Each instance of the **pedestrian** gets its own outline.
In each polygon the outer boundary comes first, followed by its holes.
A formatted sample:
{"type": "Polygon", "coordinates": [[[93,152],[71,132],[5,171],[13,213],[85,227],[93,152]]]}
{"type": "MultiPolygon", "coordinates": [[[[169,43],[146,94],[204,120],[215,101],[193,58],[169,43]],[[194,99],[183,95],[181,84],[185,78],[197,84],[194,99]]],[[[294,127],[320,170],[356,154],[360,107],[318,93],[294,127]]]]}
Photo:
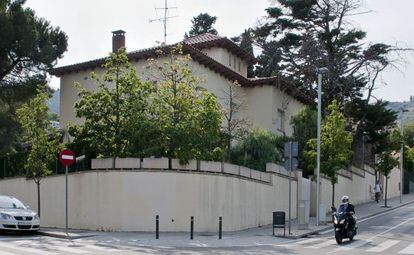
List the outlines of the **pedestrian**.
{"type": "Polygon", "coordinates": [[[379,202],[382,189],[381,185],[380,184],[379,180],[377,180],[377,181],[374,188],[375,196],[375,201],[378,203],[379,202]]]}

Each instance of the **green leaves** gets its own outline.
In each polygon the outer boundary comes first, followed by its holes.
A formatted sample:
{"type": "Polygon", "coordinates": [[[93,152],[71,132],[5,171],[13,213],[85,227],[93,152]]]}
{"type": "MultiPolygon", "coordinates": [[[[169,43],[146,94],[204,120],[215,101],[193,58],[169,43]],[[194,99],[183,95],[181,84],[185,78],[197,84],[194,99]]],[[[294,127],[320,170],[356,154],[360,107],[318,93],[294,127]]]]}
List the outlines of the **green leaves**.
{"type": "Polygon", "coordinates": [[[40,183],[41,178],[51,174],[49,167],[56,159],[56,157],[61,147],[60,140],[60,136],[57,130],[50,124],[50,116],[47,101],[49,97],[48,93],[45,91],[46,87],[44,86],[39,86],[37,96],[17,110],[17,116],[23,131],[23,136],[22,140],[30,146],[30,153],[27,161],[25,165],[28,177],[34,179],[36,183],[40,183]]]}
{"type": "Polygon", "coordinates": [[[188,34],[186,32],[184,37],[186,38],[198,35],[205,33],[209,33],[217,35],[218,33],[216,29],[213,26],[217,19],[217,17],[215,16],[211,16],[207,13],[201,13],[197,16],[193,17],[192,21],[192,26],[188,34]]]}
{"type": "MultiPolygon", "coordinates": [[[[336,171],[347,167],[349,163],[352,153],[351,149],[352,141],[352,135],[346,130],[345,119],[342,113],[341,113],[337,102],[333,101],[328,107],[329,112],[323,123],[321,131],[321,172],[329,177],[332,183],[334,185],[337,181],[336,171]]],[[[308,141],[308,150],[304,153],[309,163],[310,162],[314,162],[314,164],[309,164],[309,170],[314,170],[316,166],[317,148],[317,140],[315,138],[308,141]]]]}
{"type": "Polygon", "coordinates": [[[183,164],[194,158],[211,160],[220,158],[222,153],[218,148],[220,141],[220,128],[221,118],[220,109],[215,97],[200,87],[200,80],[193,75],[189,65],[190,58],[181,54],[181,48],[176,48],[169,55],[159,57],[160,61],[151,59],[148,65],[148,71],[155,81],[141,81],[136,72],[135,68],[129,63],[124,48],[117,54],[112,54],[104,65],[106,72],[100,77],[92,75],[98,86],[97,90],[89,91],[77,84],[80,99],[75,106],[77,117],[84,119],[84,124],[77,126],[72,126],[69,131],[76,138],[75,142],[83,145],[85,149],[95,151],[97,155],[104,157],[115,157],[136,156],[140,157],[159,156],[179,158],[183,164]]]}

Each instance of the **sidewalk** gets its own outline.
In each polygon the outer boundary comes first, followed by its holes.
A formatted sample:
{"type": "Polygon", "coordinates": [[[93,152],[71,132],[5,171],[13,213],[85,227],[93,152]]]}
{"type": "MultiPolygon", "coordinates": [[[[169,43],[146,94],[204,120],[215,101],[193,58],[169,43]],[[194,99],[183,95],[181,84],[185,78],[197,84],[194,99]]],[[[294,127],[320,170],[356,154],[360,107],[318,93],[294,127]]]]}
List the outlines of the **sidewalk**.
{"type": "MultiPolygon", "coordinates": [[[[155,240],[155,233],[143,232],[100,232],[90,231],[70,230],[69,238],[74,239],[79,238],[87,240],[98,240],[106,242],[131,243],[135,245],[157,247],[233,247],[237,246],[244,247],[279,244],[285,242],[289,242],[289,239],[296,239],[328,230],[332,227],[330,223],[316,227],[315,224],[315,218],[311,218],[309,228],[305,230],[299,230],[296,220],[292,221],[291,226],[291,235],[288,234],[288,224],[286,231],[286,237],[282,237],[283,233],[283,229],[275,229],[275,233],[279,236],[272,236],[272,229],[271,225],[239,231],[223,233],[223,239],[218,240],[218,233],[194,233],[194,239],[190,241],[190,234],[182,232],[176,233],[166,232],[160,232],[160,238],[155,240]]],[[[356,205],[356,216],[360,219],[366,218],[395,209],[407,204],[414,203],[414,194],[408,194],[403,196],[403,203],[400,204],[399,197],[393,198],[388,200],[389,209],[382,207],[385,201],[380,201],[380,203],[372,202],[356,205]]],[[[61,238],[68,238],[64,230],[60,229],[42,229],[41,234],[61,238]]]]}

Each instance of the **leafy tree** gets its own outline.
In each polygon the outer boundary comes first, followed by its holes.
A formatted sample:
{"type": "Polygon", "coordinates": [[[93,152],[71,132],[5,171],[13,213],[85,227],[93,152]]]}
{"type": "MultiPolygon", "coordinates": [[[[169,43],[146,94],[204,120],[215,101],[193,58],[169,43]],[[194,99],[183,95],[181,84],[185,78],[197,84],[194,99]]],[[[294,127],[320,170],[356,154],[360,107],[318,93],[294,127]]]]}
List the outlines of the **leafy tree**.
{"type": "Polygon", "coordinates": [[[387,207],[388,185],[388,179],[391,172],[393,168],[399,165],[399,161],[394,155],[397,150],[399,150],[402,138],[398,130],[394,130],[387,135],[383,140],[383,141],[380,153],[378,153],[378,159],[376,163],[376,167],[378,171],[382,173],[386,177],[385,194],[385,207],[387,207]]]}
{"type": "Polygon", "coordinates": [[[242,92],[239,84],[236,81],[232,83],[228,83],[227,90],[223,91],[224,97],[220,99],[222,99],[223,103],[222,113],[224,117],[225,121],[225,126],[223,132],[225,134],[226,146],[226,160],[229,161],[231,156],[231,151],[232,143],[243,138],[248,132],[250,125],[249,121],[245,118],[239,116],[245,104],[245,98],[242,92]]]}
{"type": "Polygon", "coordinates": [[[117,157],[126,156],[131,154],[131,145],[130,140],[131,132],[141,131],[130,129],[130,123],[132,116],[138,121],[146,122],[146,117],[145,112],[149,110],[148,101],[150,93],[154,90],[149,82],[142,82],[138,76],[136,70],[128,61],[125,49],[121,49],[118,54],[112,53],[103,66],[105,74],[101,77],[93,73],[91,74],[97,85],[98,89],[93,91],[85,89],[79,84],[74,84],[79,90],[79,100],[75,105],[76,113],[76,117],[84,119],[84,123],[78,126],[70,126],[70,132],[77,140],[81,140],[84,146],[97,152],[99,156],[106,157],[117,157]]]}
{"type": "Polygon", "coordinates": [[[353,162],[355,163],[370,162],[373,158],[374,154],[380,149],[381,143],[389,134],[389,132],[395,125],[397,118],[397,113],[394,111],[387,108],[388,102],[380,100],[370,104],[366,104],[365,100],[360,99],[356,99],[351,102],[346,104],[345,109],[345,114],[348,118],[350,124],[356,128],[354,132],[353,149],[356,152],[353,156],[353,162]],[[362,146],[366,146],[366,144],[370,144],[374,147],[370,150],[364,147],[364,160],[362,157],[362,146]],[[368,155],[368,161],[366,156],[366,155],[368,155]],[[363,142],[363,136],[365,137],[363,142]]]}
{"type": "Polygon", "coordinates": [[[256,44],[262,47],[263,51],[259,58],[258,76],[272,75],[279,73],[295,82],[311,95],[316,95],[314,84],[317,78],[314,69],[326,66],[330,72],[323,84],[323,110],[326,105],[336,99],[341,106],[346,102],[356,98],[361,98],[363,93],[367,91],[366,104],[370,101],[379,74],[387,68],[395,65],[393,53],[406,50],[382,43],[364,44],[366,33],[351,25],[348,19],[351,15],[357,15],[360,11],[361,0],[316,0],[304,1],[276,0],[274,5],[266,9],[267,17],[255,30],[256,44]]]}
{"type": "MultiPolygon", "coordinates": [[[[321,152],[320,159],[320,169],[321,173],[326,175],[330,179],[332,186],[332,206],[334,206],[334,201],[335,185],[337,182],[337,171],[346,168],[349,164],[352,153],[351,149],[352,141],[352,136],[346,129],[346,125],[344,116],[340,111],[338,103],[334,100],[328,107],[328,114],[325,118],[321,131],[321,141],[320,148],[321,152]]],[[[309,164],[310,170],[314,170],[316,166],[317,152],[317,139],[314,138],[308,141],[308,150],[304,153],[309,163],[310,162],[314,162],[313,164],[309,164]]]]}
{"type": "Polygon", "coordinates": [[[300,169],[303,169],[305,175],[313,175],[314,171],[308,167],[309,164],[314,165],[314,162],[308,162],[306,157],[304,157],[304,152],[308,150],[308,141],[317,137],[317,113],[314,109],[310,107],[306,107],[291,119],[291,124],[293,127],[293,134],[292,136],[293,140],[298,142],[299,150],[298,156],[299,166],[300,169]]]}
{"type": "Polygon", "coordinates": [[[268,131],[260,129],[256,129],[247,136],[231,150],[231,162],[235,164],[241,165],[257,170],[262,171],[266,171],[266,163],[272,162],[274,163],[278,163],[282,162],[282,156],[281,149],[285,141],[290,140],[285,137],[279,137],[273,134],[268,131]]]}
{"type": "Polygon", "coordinates": [[[28,102],[22,105],[17,111],[17,116],[23,130],[23,141],[29,145],[30,151],[25,167],[27,172],[27,177],[33,179],[37,186],[38,204],[38,213],[40,217],[40,184],[43,177],[52,174],[50,167],[56,159],[56,155],[61,147],[60,140],[60,135],[50,122],[50,116],[47,102],[49,98],[49,95],[44,86],[38,88],[37,96],[28,102]]]}
{"type": "Polygon", "coordinates": [[[46,84],[46,70],[50,68],[55,64],[57,59],[62,57],[67,47],[67,37],[59,28],[51,26],[49,22],[36,16],[34,11],[28,8],[23,7],[25,0],[0,0],[0,113],[0,134],[8,134],[6,135],[0,135],[0,152],[14,152],[18,146],[16,137],[21,130],[19,126],[15,111],[18,108],[26,101],[34,96],[36,92],[37,84],[46,84]]]}
{"type": "Polygon", "coordinates": [[[207,13],[201,13],[197,16],[193,17],[192,21],[192,26],[188,34],[186,32],[184,36],[186,38],[198,35],[205,33],[210,33],[216,35],[219,33],[217,31],[213,26],[218,18],[215,16],[211,16],[207,13]]]}
{"type": "Polygon", "coordinates": [[[151,114],[153,120],[159,128],[159,145],[161,149],[162,155],[171,158],[178,158],[182,163],[186,163],[191,159],[198,159],[213,160],[221,159],[222,155],[220,126],[222,118],[221,114],[220,107],[215,97],[200,86],[202,81],[193,75],[190,65],[190,56],[182,54],[181,45],[164,55],[160,55],[159,59],[153,59],[149,61],[148,70],[153,78],[154,86],[157,88],[155,97],[152,99],[151,114]]]}
{"type": "Polygon", "coordinates": [[[404,169],[410,172],[414,172],[414,124],[411,124],[404,127],[404,138],[403,136],[405,148],[404,153],[404,169]]]}

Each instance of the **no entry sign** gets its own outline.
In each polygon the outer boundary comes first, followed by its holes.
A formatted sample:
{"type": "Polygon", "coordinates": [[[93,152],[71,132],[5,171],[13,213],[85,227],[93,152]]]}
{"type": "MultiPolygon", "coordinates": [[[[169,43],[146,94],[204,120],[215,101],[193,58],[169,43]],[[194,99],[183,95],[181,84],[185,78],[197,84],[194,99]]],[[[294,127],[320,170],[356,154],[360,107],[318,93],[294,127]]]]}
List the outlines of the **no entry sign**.
{"type": "Polygon", "coordinates": [[[64,149],[66,150],[62,150],[59,155],[59,159],[62,165],[65,166],[69,166],[75,163],[75,161],[76,161],[74,152],[68,149],[64,149]]]}

